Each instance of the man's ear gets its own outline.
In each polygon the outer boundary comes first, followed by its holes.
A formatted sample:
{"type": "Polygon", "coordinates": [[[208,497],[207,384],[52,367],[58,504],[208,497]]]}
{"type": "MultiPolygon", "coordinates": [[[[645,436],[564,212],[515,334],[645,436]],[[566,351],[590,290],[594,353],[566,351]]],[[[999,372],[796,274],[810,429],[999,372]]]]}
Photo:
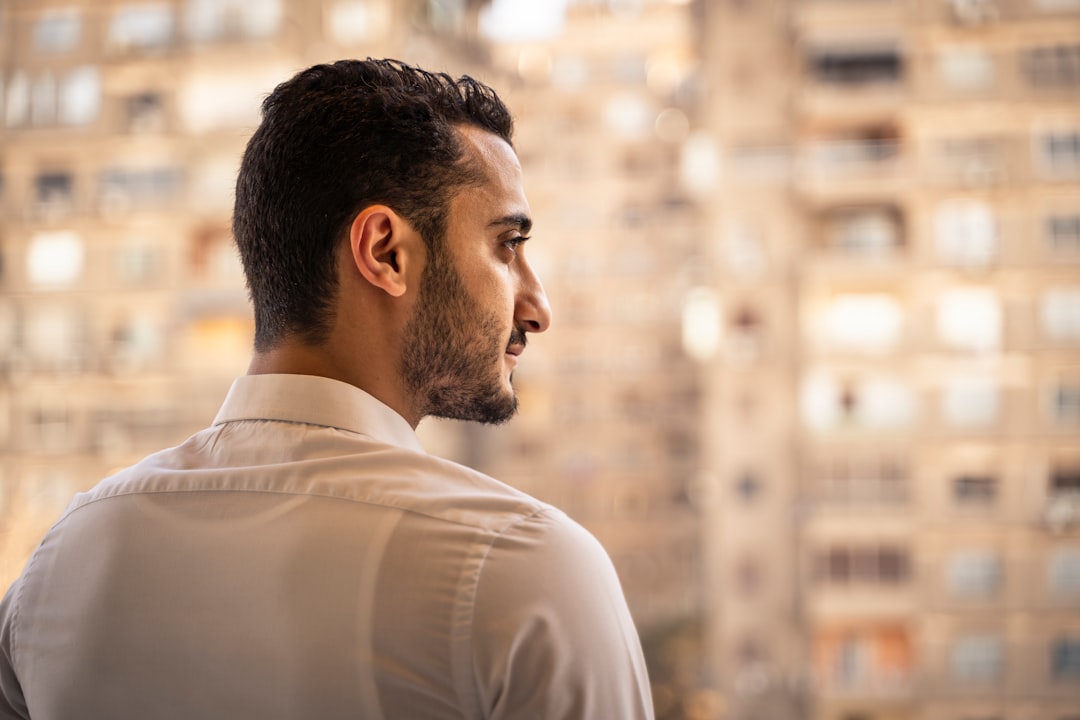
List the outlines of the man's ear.
{"type": "Polygon", "coordinates": [[[406,221],[389,207],[382,205],[373,205],[365,208],[355,217],[350,227],[349,237],[352,259],[359,272],[370,284],[383,290],[392,296],[399,297],[407,290],[406,271],[414,260],[413,254],[416,248],[414,241],[416,233],[406,221]]]}

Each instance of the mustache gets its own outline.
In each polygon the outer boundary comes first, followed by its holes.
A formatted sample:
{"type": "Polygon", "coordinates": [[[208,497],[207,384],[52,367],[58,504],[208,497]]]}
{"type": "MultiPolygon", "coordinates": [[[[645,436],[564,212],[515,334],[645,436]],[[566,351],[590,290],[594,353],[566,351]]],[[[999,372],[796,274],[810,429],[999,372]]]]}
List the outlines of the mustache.
{"type": "Polygon", "coordinates": [[[518,328],[514,328],[511,333],[511,335],[508,343],[508,347],[515,345],[519,345],[524,348],[527,344],[527,339],[526,332],[518,328]]]}

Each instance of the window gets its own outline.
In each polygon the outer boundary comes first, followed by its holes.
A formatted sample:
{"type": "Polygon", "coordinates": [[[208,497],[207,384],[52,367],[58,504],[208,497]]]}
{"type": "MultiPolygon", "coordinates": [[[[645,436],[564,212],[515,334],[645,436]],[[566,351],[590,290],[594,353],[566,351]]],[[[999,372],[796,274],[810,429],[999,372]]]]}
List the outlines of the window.
{"type": "Polygon", "coordinates": [[[973,26],[981,25],[996,20],[998,16],[997,0],[949,0],[953,18],[958,24],[973,26]]]}
{"type": "Polygon", "coordinates": [[[108,33],[108,43],[111,48],[120,52],[131,50],[150,50],[168,46],[172,39],[174,28],[174,19],[171,6],[163,4],[139,4],[122,6],[115,12],[110,21],[108,33]]]}
{"type": "Polygon", "coordinates": [[[1054,680],[1075,680],[1080,679],[1080,638],[1066,637],[1061,637],[1054,641],[1051,651],[1052,655],[1052,676],[1054,680]]]}
{"type": "Polygon", "coordinates": [[[125,106],[128,130],[134,133],[150,133],[164,131],[165,123],[164,101],[160,93],[150,91],[129,96],[125,100],[125,106]]]}
{"type": "Polygon", "coordinates": [[[33,33],[34,49],[38,52],[45,54],[61,53],[68,52],[76,48],[79,42],[81,27],[81,18],[77,9],[73,8],[47,10],[40,15],[34,25],[33,33]]]}
{"type": "Polygon", "coordinates": [[[936,207],[934,218],[934,236],[936,249],[939,257],[946,265],[981,266],[993,262],[998,252],[998,226],[989,203],[979,200],[947,200],[936,207]]]}
{"type": "Polygon", "coordinates": [[[906,502],[908,493],[907,486],[908,473],[906,463],[900,458],[884,453],[880,455],[871,454],[864,456],[842,456],[823,461],[815,469],[818,500],[831,504],[858,505],[894,505],[906,502]]]}
{"type": "Polygon", "coordinates": [[[878,582],[891,584],[905,581],[909,574],[909,563],[907,551],[901,548],[889,547],[878,548],[876,572],[878,582]]]}
{"type": "Polygon", "coordinates": [[[1056,594],[1072,597],[1080,595],[1080,547],[1057,548],[1051,555],[1048,570],[1049,587],[1056,594]]]}
{"type": "Polygon", "coordinates": [[[970,506],[986,506],[995,502],[998,490],[998,481],[996,477],[988,475],[965,475],[954,477],[952,482],[953,498],[957,505],[970,506]]]}
{"type": "Polygon", "coordinates": [[[1042,133],[1037,140],[1037,160],[1044,175],[1051,177],[1073,177],[1080,173],[1080,131],[1070,130],[1063,130],[1042,133]]]}
{"type": "Polygon", "coordinates": [[[112,327],[110,339],[110,358],[113,371],[131,371],[147,367],[160,357],[163,346],[163,324],[157,317],[145,312],[137,312],[128,316],[117,318],[112,327]]]}
{"type": "Polygon", "coordinates": [[[182,187],[183,174],[180,169],[168,167],[152,167],[150,168],[115,168],[102,171],[100,178],[100,202],[103,210],[109,212],[122,212],[126,210],[164,206],[177,197],[182,187]]]}
{"type": "Polygon", "coordinates": [[[950,589],[955,596],[974,597],[991,596],[997,593],[1001,580],[1001,563],[997,555],[988,551],[968,551],[955,554],[948,567],[948,579],[950,589]]]}
{"type": "Polygon", "coordinates": [[[85,327],[77,313],[71,308],[63,305],[51,303],[36,303],[26,308],[25,323],[23,327],[25,348],[31,360],[44,369],[63,369],[71,367],[77,356],[85,327]]]}
{"type": "Polygon", "coordinates": [[[808,144],[810,171],[817,174],[836,175],[879,172],[892,165],[899,158],[901,150],[901,142],[898,129],[890,126],[868,127],[839,136],[821,138],[808,144]]]}
{"type": "Polygon", "coordinates": [[[825,627],[815,631],[811,656],[814,660],[814,672],[817,680],[827,687],[862,690],[872,693],[894,691],[906,687],[914,665],[914,654],[908,630],[900,626],[884,623],[860,625],[825,627]]]}
{"type": "Polygon", "coordinates": [[[186,129],[197,133],[224,127],[246,127],[257,124],[261,98],[275,86],[280,77],[289,71],[273,63],[265,63],[257,69],[237,70],[221,67],[212,72],[197,72],[188,77],[186,83],[178,88],[176,106],[186,129]]]}
{"type": "Polygon", "coordinates": [[[1080,425],[1080,382],[1071,382],[1067,380],[1061,380],[1055,386],[1053,390],[1051,411],[1053,422],[1059,425],[1072,426],[1080,425]]]}
{"type": "Polygon", "coordinates": [[[28,122],[37,126],[49,126],[57,123],[70,126],[86,125],[96,119],[100,107],[101,95],[100,73],[97,67],[88,65],[76,68],[58,77],[49,69],[32,78],[20,71],[14,75],[8,87],[6,120],[8,127],[17,127],[28,122]]]}
{"type": "Polygon", "coordinates": [[[369,41],[384,32],[390,20],[387,4],[376,0],[338,0],[327,7],[325,13],[325,33],[341,44],[347,45],[369,41]]]}
{"type": "Polygon", "coordinates": [[[903,231],[901,215],[897,208],[889,206],[880,207],[861,207],[841,208],[831,211],[825,218],[825,245],[846,254],[864,256],[886,256],[903,244],[903,231]]]}
{"type": "Polygon", "coordinates": [[[1080,493],[1080,463],[1073,465],[1061,464],[1054,467],[1051,471],[1048,490],[1051,495],[1060,494],[1073,494],[1080,493]]]}
{"type": "Polygon", "coordinates": [[[1063,89],[1080,87],[1080,44],[1030,48],[1022,50],[1020,54],[1020,64],[1024,77],[1032,87],[1042,89],[1063,89]]]}
{"type": "Polygon", "coordinates": [[[118,282],[123,285],[128,286],[148,285],[158,281],[165,265],[163,252],[150,241],[127,241],[117,249],[113,257],[114,268],[118,282]]]}
{"type": "Polygon", "coordinates": [[[69,172],[61,171],[51,171],[40,173],[35,179],[35,203],[37,212],[41,216],[54,219],[68,214],[73,211],[75,202],[73,177],[69,172]]]}
{"type": "Polygon", "coordinates": [[[819,553],[816,559],[816,573],[818,581],[834,585],[896,585],[907,581],[910,574],[910,563],[908,549],[899,546],[886,544],[864,546],[854,545],[833,546],[819,553]]]}
{"type": "Polygon", "coordinates": [[[938,71],[945,86],[950,90],[963,91],[970,91],[990,88],[994,84],[995,68],[993,58],[981,48],[974,46],[970,47],[956,47],[944,49],[938,57],[938,71]]]}
{"type": "Polygon", "coordinates": [[[185,18],[186,31],[191,38],[198,41],[210,41],[243,38],[257,39],[270,37],[277,32],[283,18],[283,0],[187,0],[185,18]]]}
{"type": "Polygon", "coordinates": [[[1003,181],[1006,175],[1007,141],[1003,137],[953,137],[939,141],[935,148],[934,160],[938,165],[939,175],[944,181],[964,186],[975,187],[995,184],[1003,181]]]}
{"type": "Polygon", "coordinates": [[[814,371],[804,379],[801,392],[801,408],[804,421],[812,429],[825,430],[845,428],[856,429],[881,429],[906,427],[913,420],[916,409],[916,401],[911,388],[905,379],[882,375],[870,375],[850,378],[840,377],[828,371],[814,371]]]}
{"type": "Polygon", "coordinates": [[[75,231],[41,231],[32,238],[27,255],[27,272],[29,281],[34,285],[55,287],[69,285],[79,278],[83,268],[84,250],[82,238],[75,231]]]}
{"type": "Polygon", "coordinates": [[[895,298],[885,293],[839,294],[829,300],[820,314],[816,335],[822,336],[831,347],[869,354],[879,354],[888,352],[898,344],[903,326],[903,308],[895,298]]]}
{"type": "Polygon", "coordinates": [[[1045,220],[1044,229],[1044,236],[1051,250],[1057,252],[1080,253],[1080,214],[1070,213],[1062,213],[1049,215],[1045,220]]]}
{"type": "Polygon", "coordinates": [[[1040,317],[1042,329],[1048,338],[1056,340],[1080,340],[1080,287],[1059,287],[1048,289],[1043,293],[1040,304],[1040,317]]]}
{"type": "Polygon", "coordinates": [[[424,28],[440,35],[455,35],[460,34],[465,25],[466,11],[464,0],[427,0],[418,4],[416,21],[424,28]]]}
{"type": "Polygon", "coordinates": [[[734,311],[729,319],[729,332],[727,340],[727,348],[732,359],[747,363],[752,362],[759,354],[764,333],[764,323],[758,311],[751,305],[740,305],[734,311]]]}
{"type": "Polygon", "coordinates": [[[984,352],[998,349],[1001,345],[1002,325],[1002,310],[998,294],[993,288],[954,288],[944,291],[939,299],[937,310],[937,327],[940,338],[948,346],[954,349],[975,352],[984,352]]]}
{"type": "Polygon", "coordinates": [[[58,99],[59,111],[58,119],[60,123],[71,126],[87,125],[97,118],[101,102],[101,82],[99,69],[94,66],[83,66],[73,70],[61,80],[58,99]]]}
{"type": "Polygon", "coordinates": [[[710,287],[694,287],[688,291],[683,302],[681,324],[681,336],[683,348],[690,357],[700,362],[707,362],[715,356],[720,346],[721,312],[717,295],[710,287]]]}
{"type": "Polygon", "coordinates": [[[903,59],[898,49],[887,44],[877,46],[855,47],[837,47],[817,50],[812,53],[809,59],[810,71],[819,82],[827,84],[845,86],[875,84],[896,84],[903,75],[903,59]]]}
{"type": "Polygon", "coordinates": [[[950,660],[952,675],[957,681],[993,681],[1000,677],[1004,665],[1003,646],[1000,637],[993,635],[972,635],[958,638],[953,645],[950,660]]]}
{"type": "Polygon", "coordinates": [[[992,424],[997,418],[999,410],[999,395],[997,385],[989,379],[969,376],[961,376],[948,379],[943,389],[942,400],[942,413],[945,420],[950,426],[957,428],[969,428],[982,427],[992,424]]]}

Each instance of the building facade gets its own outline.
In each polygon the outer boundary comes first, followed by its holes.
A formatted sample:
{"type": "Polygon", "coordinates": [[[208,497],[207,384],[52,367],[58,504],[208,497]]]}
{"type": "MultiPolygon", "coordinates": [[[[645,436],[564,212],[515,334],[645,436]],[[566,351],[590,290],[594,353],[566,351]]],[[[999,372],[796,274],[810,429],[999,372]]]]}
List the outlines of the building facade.
{"type": "Polygon", "coordinates": [[[853,719],[1075,718],[1080,704],[1080,595],[1077,591],[1078,522],[1076,376],[1080,361],[1080,266],[1075,228],[1080,220],[1080,5],[1050,0],[828,0],[741,2],[702,3],[705,85],[712,90],[703,129],[713,133],[723,167],[713,201],[720,258],[760,257],[750,276],[736,262],[717,287],[734,347],[719,357],[710,431],[736,446],[720,453],[716,472],[732,498],[716,515],[717,594],[710,638],[729,717],[853,719]],[[745,366],[741,352],[748,330],[761,357],[745,366]],[[756,578],[755,595],[740,597],[747,578],[756,578]],[[765,407],[756,427],[747,410],[765,407]]]}

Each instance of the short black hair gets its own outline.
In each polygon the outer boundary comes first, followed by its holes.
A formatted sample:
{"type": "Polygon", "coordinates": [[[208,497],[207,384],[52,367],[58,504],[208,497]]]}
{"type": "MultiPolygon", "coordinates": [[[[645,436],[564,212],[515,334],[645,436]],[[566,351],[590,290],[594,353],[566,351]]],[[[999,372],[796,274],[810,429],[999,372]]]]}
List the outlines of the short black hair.
{"type": "Polygon", "coordinates": [[[264,352],[291,336],[313,345],[325,340],[330,327],[332,302],[337,292],[336,252],[353,218],[366,206],[383,203],[408,220],[434,252],[445,234],[449,202],[459,189],[479,180],[467,159],[458,128],[473,125],[512,143],[513,122],[508,109],[492,88],[466,75],[455,79],[445,73],[432,73],[396,60],[367,59],[314,65],[276,87],[262,104],[262,120],[245,149],[236,185],[233,232],[240,254],[255,315],[255,349],[264,352]]]}

